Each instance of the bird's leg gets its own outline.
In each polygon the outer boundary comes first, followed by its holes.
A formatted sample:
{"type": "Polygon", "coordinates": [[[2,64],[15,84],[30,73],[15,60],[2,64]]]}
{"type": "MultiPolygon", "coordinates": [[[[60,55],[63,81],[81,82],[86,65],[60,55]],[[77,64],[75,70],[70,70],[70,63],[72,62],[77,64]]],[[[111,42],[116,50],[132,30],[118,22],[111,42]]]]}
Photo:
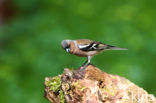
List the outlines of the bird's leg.
{"type": "Polygon", "coordinates": [[[87,65],[90,64],[91,60],[92,57],[90,56],[88,56],[87,62],[88,60],[87,65]]]}
{"type": "Polygon", "coordinates": [[[82,68],[83,67],[88,63],[88,59],[82,64],[82,68]]]}
{"type": "Polygon", "coordinates": [[[90,64],[91,58],[91,56],[88,56],[86,61],[85,62],[82,66],[82,69],[85,69],[88,64],[90,64]]]}

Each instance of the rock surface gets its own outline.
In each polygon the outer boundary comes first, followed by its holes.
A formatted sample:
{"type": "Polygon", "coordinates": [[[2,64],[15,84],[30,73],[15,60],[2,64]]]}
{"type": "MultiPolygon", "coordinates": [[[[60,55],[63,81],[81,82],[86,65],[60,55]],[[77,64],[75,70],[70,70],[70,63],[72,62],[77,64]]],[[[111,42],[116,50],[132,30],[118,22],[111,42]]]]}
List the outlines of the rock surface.
{"type": "Polygon", "coordinates": [[[101,71],[101,70],[96,67],[92,65],[88,65],[85,69],[72,70],[72,71],[68,69],[65,69],[63,74],[58,76],[54,77],[45,78],[45,97],[52,103],[156,103],[156,99],[153,95],[149,94],[144,90],[128,80],[122,77],[115,75],[111,75],[101,71]]]}

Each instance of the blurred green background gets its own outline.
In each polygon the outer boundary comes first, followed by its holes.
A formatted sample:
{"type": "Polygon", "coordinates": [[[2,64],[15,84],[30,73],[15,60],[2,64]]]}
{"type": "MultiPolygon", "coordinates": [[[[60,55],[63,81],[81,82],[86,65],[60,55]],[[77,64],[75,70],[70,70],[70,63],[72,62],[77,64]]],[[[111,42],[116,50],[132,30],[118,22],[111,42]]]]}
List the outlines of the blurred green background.
{"type": "Polygon", "coordinates": [[[128,48],[128,51],[107,51],[93,58],[91,62],[107,73],[119,75],[127,78],[141,87],[148,91],[148,93],[156,95],[156,75],[155,77],[156,69],[156,22],[156,0],[85,0],[3,0],[0,3],[0,50],[0,103],[50,103],[43,97],[44,91],[44,78],[50,76],[55,76],[62,73],[65,67],[76,68],[80,66],[87,58],[81,58],[67,53],[62,49],[60,44],[63,39],[77,39],[86,38],[104,42],[104,43],[121,47],[128,48]]]}

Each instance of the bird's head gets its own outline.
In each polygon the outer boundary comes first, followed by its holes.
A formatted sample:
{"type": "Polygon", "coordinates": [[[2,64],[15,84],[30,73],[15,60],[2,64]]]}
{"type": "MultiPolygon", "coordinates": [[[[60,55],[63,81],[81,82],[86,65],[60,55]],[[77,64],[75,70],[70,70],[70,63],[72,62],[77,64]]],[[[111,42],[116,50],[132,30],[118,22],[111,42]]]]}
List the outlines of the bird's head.
{"type": "Polygon", "coordinates": [[[68,52],[70,52],[70,44],[71,40],[63,40],[61,44],[63,49],[64,49],[68,52]]]}

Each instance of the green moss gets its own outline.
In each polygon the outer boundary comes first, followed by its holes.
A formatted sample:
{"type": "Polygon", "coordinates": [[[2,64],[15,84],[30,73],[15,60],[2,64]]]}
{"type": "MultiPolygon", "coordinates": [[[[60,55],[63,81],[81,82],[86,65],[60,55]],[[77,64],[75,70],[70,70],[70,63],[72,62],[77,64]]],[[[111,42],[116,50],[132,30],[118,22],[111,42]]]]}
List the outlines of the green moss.
{"type": "Polygon", "coordinates": [[[58,92],[60,90],[61,84],[61,77],[59,76],[55,76],[57,77],[50,78],[50,80],[46,81],[46,85],[51,88],[49,89],[52,90],[54,92],[58,92]]]}
{"type": "Polygon", "coordinates": [[[115,76],[110,76],[114,79],[117,79],[117,77],[115,76]]]}
{"type": "Polygon", "coordinates": [[[82,93],[87,87],[80,85],[80,83],[79,82],[75,82],[72,87],[73,88],[78,88],[82,93]]]}
{"type": "Polygon", "coordinates": [[[83,87],[80,89],[81,91],[82,92],[89,87],[84,87],[86,86],[83,87]]]}
{"type": "Polygon", "coordinates": [[[115,88],[111,87],[113,88],[103,88],[101,89],[110,95],[113,96],[115,96],[116,91],[115,88]]]}
{"type": "Polygon", "coordinates": [[[63,90],[60,90],[59,93],[60,103],[65,103],[64,95],[63,90]]]}
{"type": "Polygon", "coordinates": [[[131,96],[132,94],[129,90],[128,92],[128,96],[131,96]]]}
{"type": "Polygon", "coordinates": [[[61,88],[61,76],[58,76],[50,78],[47,80],[46,81],[45,85],[49,87],[50,89],[48,90],[52,90],[54,92],[58,92],[59,93],[60,103],[65,103],[64,94],[63,90],[61,88]]]}
{"type": "Polygon", "coordinates": [[[77,88],[81,88],[81,86],[78,81],[74,83],[73,84],[74,88],[77,87],[77,88]]]}

